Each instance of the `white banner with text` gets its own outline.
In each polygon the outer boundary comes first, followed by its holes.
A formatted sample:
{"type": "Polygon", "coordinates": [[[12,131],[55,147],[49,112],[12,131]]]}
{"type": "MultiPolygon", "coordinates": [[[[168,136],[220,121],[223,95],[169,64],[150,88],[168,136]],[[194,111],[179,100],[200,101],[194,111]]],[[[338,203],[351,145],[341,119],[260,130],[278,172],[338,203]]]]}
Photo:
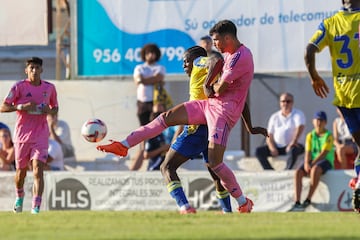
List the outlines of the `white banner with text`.
{"type": "MultiPolygon", "coordinates": [[[[42,210],[90,210],[99,211],[113,210],[117,211],[124,210],[177,210],[176,204],[169,194],[160,172],[143,172],[114,171],[110,172],[45,172],[45,188],[43,199],[42,210]]],[[[254,212],[287,212],[293,204],[294,187],[293,180],[294,171],[282,171],[247,172],[237,171],[236,176],[244,192],[254,203],[254,212]]],[[[352,211],[351,204],[352,191],[348,186],[348,182],[354,174],[352,170],[337,171],[330,171],[322,177],[319,185],[312,199],[312,205],[305,211],[352,211]]],[[[215,189],[209,174],[205,171],[179,171],[183,187],[190,203],[200,211],[220,209],[215,194],[215,189]]],[[[13,177],[14,173],[0,172],[0,179],[1,184],[0,193],[0,211],[11,211],[15,197],[13,177]]],[[[24,211],[30,210],[31,202],[32,175],[29,171],[25,186],[25,192],[24,211]]],[[[305,177],[302,199],[303,201],[308,193],[309,179],[305,177]]],[[[236,202],[232,200],[233,211],[236,211],[236,202]]]]}

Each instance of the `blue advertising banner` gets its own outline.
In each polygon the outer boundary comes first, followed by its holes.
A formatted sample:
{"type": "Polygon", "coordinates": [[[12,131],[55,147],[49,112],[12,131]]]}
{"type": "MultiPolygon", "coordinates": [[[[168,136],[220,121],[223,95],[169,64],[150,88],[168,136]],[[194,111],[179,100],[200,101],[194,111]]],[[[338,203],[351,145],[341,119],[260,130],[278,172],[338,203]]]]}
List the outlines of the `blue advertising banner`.
{"type": "MultiPolygon", "coordinates": [[[[103,7],[98,1],[88,0],[78,0],[78,74],[91,76],[106,75],[132,75],[134,67],[141,62],[140,53],[141,47],[147,43],[155,43],[161,48],[162,56],[160,63],[166,66],[166,73],[183,73],[182,64],[183,53],[187,48],[196,44],[194,40],[187,34],[176,29],[161,29],[153,31],[141,33],[133,33],[122,30],[116,27],[103,7]]],[[[124,21],[137,21],[135,18],[124,21]]],[[[133,15],[139,14],[134,11],[133,15]]]]}
{"type": "MultiPolygon", "coordinates": [[[[305,70],[303,58],[304,49],[308,41],[323,19],[330,16],[340,9],[342,1],[334,0],[318,0],[315,5],[313,0],[294,0],[290,1],[274,0],[259,0],[255,1],[241,0],[181,0],[77,0],[76,9],[77,75],[89,77],[104,76],[129,76],[133,74],[133,70],[136,65],[142,62],[139,54],[142,46],[147,43],[156,43],[162,51],[162,57],[160,63],[165,66],[167,74],[183,74],[182,63],[182,55],[187,48],[197,44],[202,36],[207,35],[210,28],[218,21],[224,19],[230,19],[236,24],[240,41],[249,47],[253,52],[255,63],[255,71],[259,73],[280,72],[297,72],[305,70]]],[[[319,70],[326,71],[330,70],[330,63],[328,53],[321,54],[317,62],[319,70]]]]}

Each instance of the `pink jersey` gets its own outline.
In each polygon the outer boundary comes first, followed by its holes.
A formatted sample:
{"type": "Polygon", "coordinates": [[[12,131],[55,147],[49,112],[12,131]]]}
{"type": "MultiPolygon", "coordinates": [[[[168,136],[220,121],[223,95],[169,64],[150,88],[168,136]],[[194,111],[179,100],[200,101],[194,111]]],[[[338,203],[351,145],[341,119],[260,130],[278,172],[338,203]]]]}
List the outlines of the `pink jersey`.
{"type": "Polygon", "coordinates": [[[250,50],[242,44],[237,50],[234,54],[224,53],[224,64],[223,71],[221,79],[229,84],[227,89],[220,95],[217,94],[215,98],[209,98],[209,102],[226,116],[229,124],[232,128],[241,116],[246,100],[249,88],[254,75],[254,67],[252,54],[250,50]]]}
{"type": "MultiPolygon", "coordinates": [[[[30,102],[34,102],[41,108],[41,104],[47,104],[51,108],[58,107],[57,96],[56,90],[54,85],[49,82],[41,80],[41,84],[38,86],[31,85],[29,80],[25,79],[14,84],[4,101],[8,104],[15,104],[13,105],[24,104],[30,102]]],[[[21,143],[31,143],[47,141],[49,136],[49,131],[46,116],[47,115],[38,111],[33,112],[21,111],[17,111],[17,117],[14,134],[14,142],[21,143]]]]}
{"type": "Polygon", "coordinates": [[[248,91],[253,78],[254,68],[252,55],[249,49],[242,45],[234,54],[225,54],[224,57],[225,62],[221,79],[229,84],[227,89],[220,95],[216,94],[216,96],[207,100],[196,100],[183,103],[188,113],[188,120],[189,124],[207,124],[208,128],[208,141],[225,146],[226,146],[229,135],[231,130],[239,119],[242,113],[246,100],[248,91]]]}

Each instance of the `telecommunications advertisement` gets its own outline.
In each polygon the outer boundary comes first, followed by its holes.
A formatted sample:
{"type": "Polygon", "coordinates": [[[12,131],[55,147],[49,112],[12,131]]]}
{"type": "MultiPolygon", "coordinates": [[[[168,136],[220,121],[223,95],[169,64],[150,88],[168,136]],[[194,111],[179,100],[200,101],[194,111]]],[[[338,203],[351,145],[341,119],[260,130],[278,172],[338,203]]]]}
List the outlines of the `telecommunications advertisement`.
{"type": "MultiPolygon", "coordinates": [[[[237,26],[239,39],[253,51],[255,64],[255,71],[259,73],[288,72],[297,72],[306,70],[303,59],[304,47],[323,19],[336,13],[341,8],[341,0],[318,0],[315,5],[313,0],[294,0],[290,1],[274,0],[259,0],[255,1],[239,0],[216,1],[212,0],[187,0],[183,1],[171,0],[135,0],[131,1],[119,0],[77,0],[76,28],[77,58],[77,76],[128,76],[132,75],[134,67],[141,62],[140,49],[146,43],[156,43],[162,51],[162,57],[160,63],[166,67],[167,74],[183,74],[182,63],[182,56],[185,50],[193,45],[197,45],[201,37],[208,34],[210,28],[218,21],[224,19],[232,20],[237,26]]],[[[328,54],[325,50],[326,54],[320,54],[317,64],[319,70],[329,71],[331,66],[328,54]]]]}

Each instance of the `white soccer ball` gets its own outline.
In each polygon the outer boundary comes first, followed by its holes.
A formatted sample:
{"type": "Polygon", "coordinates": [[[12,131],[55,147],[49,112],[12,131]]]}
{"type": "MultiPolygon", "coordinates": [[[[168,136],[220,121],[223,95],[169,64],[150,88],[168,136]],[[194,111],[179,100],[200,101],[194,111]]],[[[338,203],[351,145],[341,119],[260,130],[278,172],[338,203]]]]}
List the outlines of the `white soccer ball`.
{"type": "Polygon", "coordinates": [[[107,128],[105,124],[102,120],[94,118],[87,120],[83,125],[81,129],[81,133],[85,140],[89,142],[98,142],[100,141],[106,136],[107,132],[107,128]]]}

